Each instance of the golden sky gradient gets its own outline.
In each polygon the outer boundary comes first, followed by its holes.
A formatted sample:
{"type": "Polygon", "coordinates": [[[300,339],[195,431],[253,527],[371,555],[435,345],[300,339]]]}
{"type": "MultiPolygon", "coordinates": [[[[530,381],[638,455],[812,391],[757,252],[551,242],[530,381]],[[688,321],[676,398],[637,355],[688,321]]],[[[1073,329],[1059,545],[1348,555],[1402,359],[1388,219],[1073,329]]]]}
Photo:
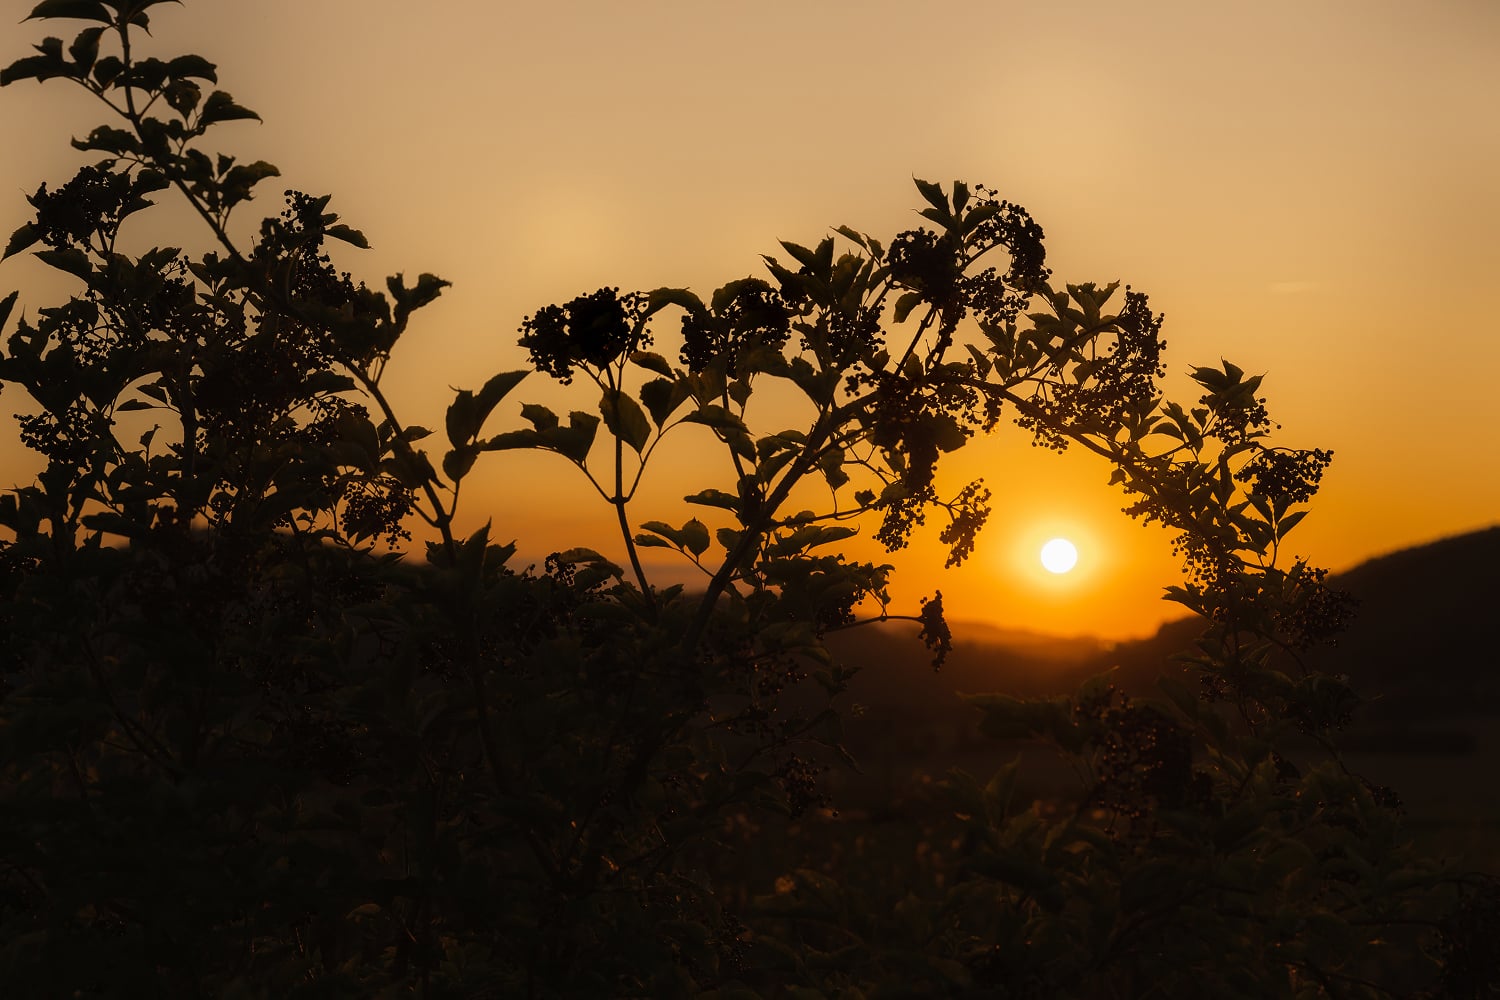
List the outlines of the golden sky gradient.
{"type": "MultiPolygon", "coordinates": [[[[193,51],[219,63],[220,84],[266,120],[217,131],[233,152],[278,164],[286,185],[323,194],[376,248],[340,261],[373,284],[389,273],[432,271],[455,283],[399,346],[387,380],[408,421],[439,427],[450,385],[474,387],[492,372],[526,365],[514,333],[523,314],[600,286],[713,288],[757,270],[779,237],[812,244],[838,224],[886,237],[917,224],[912,177],[981,182],[1028,208],[1044,227],[1055,281],[1128,281],[1165,313],[1171,394],[1187,397],[1186,370],[1227,357],[1264,381],[1285,444],[1333,448],[1336,462],[1290,548],[1336,570],[1383,552],[1500,521],[1500,252],[1500,5],[1491,0],[1204,3],[762,2],[395,3],[390,0],[192,0],[153,11],[161,55],[193,51]]],[[[941,586],[952,618],[1115,638],[1146,633],[1175,611],[1159,595],[1179,574],[1166,536],[1130,523],[1098,460],[1039,452],[1006,424],[949,462],[948,482],[984,475],[995,494],[995,515],[969,565],[944,575],[935,528],[896,561],[899,608],[941,586]],[[1070,536],[1081,550],[1078,570],[1057,578],[1039,567],[1036,551],[1052,535],[1070,536]]],[[[464,492],[466,523],[494,516],[496,537],[521,539],[524,561],[578,542],[619,554],[606,511],[558,457],[506,454],[482,463],[464,492]]],[[[0,229],[7,233],[28,218],[23,194],[66,179],[79,161],[65,141],[102,120],[81,91],[23,83],[0,92],[8,140],[0,149],[0,229]]],[[[691,513],[677,498],[706,486],[690,436],[632,517],[681,523],[691,513]]],[[[27,258],[0,267],[0,289],[21,288],[28,309],[46,304],[61,286],[27,258]]],[[[504,403],[490,428],[515,427],[520,400],[562,400],[535,375],[504,403]]],[[[34,23],[0,31],[0,59],[18,58],[44,30],[34,23]]],[[[30,477],[30,459],[8,439],[0,447],[5,484],[30,477]]],[[[252,208],[279,210],[272,180],[252,208]]]]}

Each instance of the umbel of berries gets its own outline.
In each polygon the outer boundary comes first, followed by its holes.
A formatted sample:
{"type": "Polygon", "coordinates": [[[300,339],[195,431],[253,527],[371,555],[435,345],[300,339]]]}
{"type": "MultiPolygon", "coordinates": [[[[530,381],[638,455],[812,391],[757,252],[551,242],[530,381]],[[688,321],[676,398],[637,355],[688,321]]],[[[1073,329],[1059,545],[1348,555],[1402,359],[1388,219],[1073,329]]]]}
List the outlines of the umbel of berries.
{"type": "Polygon", "coordinates": [[[596,371],[606,368],[633,350],[646,346],[650,338],[644,333],[645,302],[643,297],[635,293],[620,295],[617,288],[603,288],[560,305],[548,305],[523,321],[519,345],[528,349],[534,368],[565,383],[570,383],[575,366],[596,371]]]}

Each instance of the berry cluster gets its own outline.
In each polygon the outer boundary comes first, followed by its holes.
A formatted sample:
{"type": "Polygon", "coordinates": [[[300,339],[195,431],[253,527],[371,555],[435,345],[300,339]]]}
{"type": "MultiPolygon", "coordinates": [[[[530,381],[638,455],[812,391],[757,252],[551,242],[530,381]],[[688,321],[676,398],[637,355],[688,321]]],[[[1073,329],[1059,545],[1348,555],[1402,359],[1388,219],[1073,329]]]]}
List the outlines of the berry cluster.
{"type": "Polygon", "coordinates": [[[637,293],[619,294],[619,289],[607,287],[573,299],[561,306],[549,304],[523,320],[519,344],[529,351],[534,369],[569,384],[576,366],[600,371],[631,351],[647,346],[651,339],[643,328],[645,298],[637,293]]]}
{"type": "Polygon", "coordinates": [[[726,359],[728,376],[733,377],[737,374],[737,359],[742,351],[760,345],[779,351],[789,339],[792,310],[779,292],[761,279],[748,277],[728,284],[717,290],[712,303],[712,311],[691,311],[683,316],[681,360],[692,373],[700,372],[714,360],[722,357],[726,359]]]}

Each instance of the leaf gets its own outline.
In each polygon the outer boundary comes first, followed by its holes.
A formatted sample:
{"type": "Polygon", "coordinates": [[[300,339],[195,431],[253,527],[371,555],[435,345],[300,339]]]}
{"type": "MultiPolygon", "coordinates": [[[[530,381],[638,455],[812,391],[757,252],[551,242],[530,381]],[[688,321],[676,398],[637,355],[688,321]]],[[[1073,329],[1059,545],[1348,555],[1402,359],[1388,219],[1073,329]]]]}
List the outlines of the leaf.
{"type": "Polygon", "coordinates": [[[737,513],[739,512],[741,502],[738,496],[715,489],[706,489],[696,494],[684,497],[684,502],[721,508],[737,513]]]}
{"type": "Polygon", "coordinates": [[[654,520],[641,523],[641,527],[645,530],[670,541],[671,544],[680,548],[684,546],[684,539],[682,534],[679,530],[664,522],[654,520]]]}
{"type": "Polygon", "coordinates": [[[24,20],[52,18],[68,18],[98,21],[105,24],[112,24],[112,17],[105,5],[97,0],[42,0],[24,20]]]}
{"type": "Polygon", "coordinates": [[[175,78],[197,78],[206,79],[212,82],[217,82],[216,65],[200,56],[190,54],[172,58],[167,65],[168,74],[175,78]]]}
{"type": "Polygon", "coordinates": [[[38,55],[19,59],[0,71],[0,86],[5,86],[23,79],[35,79],[40,82],[56,77],[67,75],[67,66],[59,55],[38,55]]]}
{"type": "MultiPolygon", "coordinates": [[[[475,403],[479,426],[487,420],[496,405],[530,373],[530,369],[502,372],[492,376],[478,392],[475,403]]],[[[474,431],[477,435],[478,428],[474,431]]]]}
{"type": "Polygon", "coordinates": [[[200,131],[210,125],[226,121],[243,120],[260,120],[260,116],[249,109],[235,103],[231,95],[226,92],[215,90],[204,103],[197,123],[200,131]]]}
{"type": "Polygon", "coordinates": [[[0,301],[0,331],[3,331],[5,325],[18,299],[19,291],[13,291],[0,301]]]}
{"type": "Polygon", "coordinates": [[[742,420],[723,406],[716,404],[705,404],[693,413],[684,418],[684,422],[688,422],[702,424],[728,435],[748,434],[748,429],[742,420]]]}
{"type": "Polygon", "coordinates": [[[600,410],[607,428],[618,438],[631,446],[639,455],[650,437],[651,427],[644,412],[632,397],[615,389],[606,389],[601,399],[600,410]]]}
{"type": "Polygon", "coordinates": [[[925,200],[942,214],[945,219],[949,216],[949,204],[948,199],[940,185],[936,183],[920,179],[914,177],[914,183],[925,200]]]}
{"type": "Polygon", "coordinates": [[[709,533],[706,525],[695,518],[684,524],[681,530],[681,534],[685,547],[695,556],[701,556],[708,548],[710,541],[709,533]]]}
{"type": "Polygon", "coordinates": [[[363,233],[343,224],[337,224],[327,228],[324,232],[327,237],[343,241],[360,249],[370,249],[370,245],[363,233]]]}
{"type": "Polygon", "coordinates": [[[31,223],[26,223],[15,230],[6,245],[3,255],[0,255],[0,259],[8,258],[29,248],[40,240],[40,234],[31,223]]]}
{"type": "MultiPolygon", "coordinates": [[[[1308,510],[1302,510],[1287,515],[1283,517],[1278,521],[1276,526],[1278,538],[1284,538],[1307,514],[1308,510]]],[[[1,316],[0,320],[4,320],[1,316]]]]}
{"type": "Polygon", "coordinates": [[[913,310],[922,300],[922,293],[918,291],[908,291],[899,297],[893,309],[893,318],[896,323],[904,322],[913,310]]]}
{"type": "Polygon", "coordinates": [[[581,564],[597,566],[607,571],[610,576],[623,576],[623,570],[618,566],[593,549],[582,547],[576,547],[555,553],[555,557],[558,562],[565,565],[574,565],[581,564]]]}
{"type": "Polygon", "coordinates": [[[542,433],[543,446],[550,448],[579,464],[585,462],[594,442],[600,420],[597,416],[581,411],[572,411],[569,416],[569,424],[567,428],[559,427],[542,433]]]}
{"type": "Polygon", "coordinates": [[[630,361],[638,366],[657,373],[668,378],[672,377],[674,373],[670,364],[665,357],[655,352],[643,351],[634,351],[630,356],[630,361]]]}
{"type": "Polygon", "coordinates": [[[102,27],[86,28],[76,37],[69,47],[69,53],[83,74],[87,74],[97,58],[100,39],[106,29],[102,27]]]}
{"type": "Polygon", "coordinates": [[[683,380],[656,379],[641,385],[639,395],[657,426],[662,427],[671,416],[691,395],[690,386],[683,380]]]}
{"type": "Polygon", "coordinates": [[[406,288],[403,274],[399,273],[387,278],[387,287],[395,303],[393,312],[394,320],[398,325],[404,325],[411,313],[435,300],[451,283],[429,273],[424,273],[419,276],[417,286],[411,289],[406,288]]]}
{"type": "Polygon", "coordinates": [[[868,251],[869,247],[865,236],[849,227],[840,225],[833,230],[868,251]]]}
{"type": "Polygon", "coordinates": [[[477,394],[460,389],[446,413],[446,427],[450,443],[456,447],[466,444],[476,437],[496,405],[507,394],[528,374],[529,369],[499,373],[487,381],[477,394]]]}
{"type": "Polygon", "coordinates": [[[539,404],[524,404],[521,409],[522,417],[532,423],[537,431],[546,431],[559,426],[559,419],[555,413],[548,408],[539,404]]]}
{"type": "Polygon", "coordinates": [[[155,408],[154,404],[138,399],[131,399],[121,403],[114,408],[115,413],[151,409],[155,408]]]}
{"type": "Polygon", "coordinates": [[[36,251],[36,257],[51,266],[86,280],[93,276],[93,268],[85,251],[73,248],[58,250],[36,251]]]}
{"type": "Polygon", "coordinates": [[[480,421],[476,418],[476,401],[473,393],[468,390],[459,390],[446,412],[445,425],[450,444],[457,447],[472,440],[477,433],[480,421]]]}
{"type": "Polygon", "coordinates": [[[109,126],[99,126],[92,130],[86,139],[80,140],[75,138],[71,142],[72,147],[81,151],[98,150],[115,154],[121,156],[139,153],[141,149],[139,140],[133,133],[109,126]]]}
{"type": "Polygon", "coordinates": [[[545,439],[537,431],[523,429],[498,434],[488,439],[481,447],[486,451],[495,451],[545,447],[545,439]]]}
{"type": "Polygon", "coordinates": [[[707,312],[700,297],[686,289],[661,287],[648,292],[646,316],[649,317],[669,305],[676,305],[695,316],[707,312]]]}
{"type": "Polygon", "coordinates": [[[477,445],[466,445],[449,451],[444,457],[442,463],[443,472],[451,481],[456,482],[464,477],[471,469],[481,451],[486,450],[477,445]]]}

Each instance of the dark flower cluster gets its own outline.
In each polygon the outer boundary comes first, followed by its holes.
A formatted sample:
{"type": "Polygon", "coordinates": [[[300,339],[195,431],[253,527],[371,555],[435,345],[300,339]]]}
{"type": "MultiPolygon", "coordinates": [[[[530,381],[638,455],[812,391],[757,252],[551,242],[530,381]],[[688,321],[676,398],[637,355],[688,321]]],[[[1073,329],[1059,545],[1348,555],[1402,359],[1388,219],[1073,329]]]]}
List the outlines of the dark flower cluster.
{"type": "Polygon", "coordinates": [[[924,228],[900,233],[892,241],[887,253],[887,260],[892,279],[897,283],[922,294],[926,301],[940,305],[947,304],[952,298],[960,280],[963,264],[959,247],[953,239],[932,232],[924,228]]]}
{"type": "Polygon", "coordinates": [[[923,599],[918,617],[921,625],[919,637],[926,647],[933,655],[932,665],[935,672],[939,671],[952,649],[952,633],[944,615],[943,602],[941,591],[936,591],[931,599],[923,599]]]}
{"type": "Polygon", "coordinates": [[[914,493],[881,502],[882,522],[875,534],[874,538],[890,552],[903,548],[908,544],[912,531],[925,523],[927,508],[936,502],[936,493],[930,485],[914,493]]]}
{"type": "Polygon", "coordinates": [[[968,387],[949,385],[933,387],[924,384],[923,380],[895,373],[881,372],[874,375],[875,393],[870,418],[870,441],[888,453],[901,455],[902,482],[913,493],[931,486],[940,452],[954,451],[973,433],[968,425],[981,423],[983,418],[978,412],[978,393],[968,387]]]}
{"type": "Polygon", "coordinates": [[[1050,271],[1045,265],[1044,231],[1021,206],[997,198],[997,192],[977,184],[975,190],[981,201],[970,211],[970,215],[983,211],[982,219],[967,235],[966,242],[976,256],[995,247],[1003,247],[1011,256],[1011,265],[1005,276],[1006,285],[1029,294],[1050,276],[1050,271]]]}
{"type": "Polygon", "coordinates": [[[880,324],[883,308],[877,306],[859,306],[849,309],[836,307],[819,314],[814,334],[804,339],[803,347],[811,350],[830,368],[843,369],[883,347],[884,339],[880,324]]]}
{"type": "Polygon", "coordinates": [[[1116,318],[1114,341],[1107,344],[1096,358],[1076,366],[1077,381],[1058,380],[1033,398],[1034,412],[1023,414],[1017,421],[1018,425],[1033,432],[1034,443],[1060,452],[1067,447],[1067,439],[1060,429],[1068,427],[1088,428],[1118,426],[1128,415],[1148,413],[1157,398],[1158,380],[1166,373],[1161,358],[1166,343],[1159,337],[1164,315],[1152,315],[1146,295],[1127,290],[1125,307],[1116,318]]]}
{"type": "Polygon", "coordinates": [[[1218,418],[1213,430],[1217,437],[1231,446],[1242,444],[1266,433],[1273,427],[1266,405],[1267,400],[1250,392],[1239,391],[1228,393],[1208,393],[1200,398],[1200,403],[1209,408],[1218,418]]]}
{"type": "Polygon", "coordinates": [[[1277,617],[1277,625],[1286,637],[1287,644],[1295,649],[1307,649],[1320,644],[1333,642],[1338,634],[1344,631],[1352,619],[1358,604],[1357,599],[1347,591],[1330,588],[1326,583],[1327,570],[1323,568],[1300,567],[1296,596],[1289,608],[1280,612],[1277,617]]]}
{"type": "Polygon", "coordinates": [[[1096,406],[1101,407],[1108,421],[1117,421],[1124,413],[1150,405],[1156,396],[1158,379],[1165,375],[1165,367],[1160,358],[1167,344],[1160,337],[1164,314],[1152,314],[1146,294],[1132,291],[1127,285],[1125,306],[1116,318],[1116,338],[1096,379],[1096,406]]]}
{"type": "Polygon", "coordinates": [[[964,276],[961,280],[961,297],[976,314],[983,328],[1002,328],[1016,321],[1031,300],[1031,292],[1013,288],[1006,283],[1005,277],[992,267],[971,275],[964,276]]]}
{"type": "Polygon", "coordinates": [[[959,566],[973,552],[979,532],[987,521],[991,511],[989,503],[993,493],[984,486],[982,479],[968,484],[953,501],[945,505],[949,512],[952,521],[939,533],[939,540],[950,547],[949,554],[945,561],[945,569],[959,566]]]}
{"type": "Polygon", "coordinates": [[[1292,504],[1305,503],[1316,493],[1324,473],[1330,464],[1333,456],[1332,451],[1321,449],[1301,450],[1268,448],[1258,451],[1235,475],[1239,482],[1249,484],[1252,492],[1271,500],[1292,504]]]}
{"type": "Polygon", "coordinates": [[[792,751],[778,766],[772,774],[786,795],[789,810],[792,818],[799,818],[810,808],[823,808],[829,804],[829,796],[818,787],[821,777],[829,768],[825,765],[815,764],[792,751]]]}
{"type": "Polygon", "coordinates": [[[1073,707],[1076,721],[1092,731],[1090,741],[1097,753],[1095,764],[1096,782],[1090,793],[1090,802],[1130,820],[1143,819],[1155,805],[1171,809],[1183,805],[1193,787],[1192,744],[1190,735],[1170,717],[1154,707],[1136,703],[1110,684],[1099,695],[1081,700],[1073,707]]]}
{"type": "Polygon", "coordinates": [[[575,365],[598,370],[608,366],[630,351],[647,346],[651,340],[642,327],[645,299],[636,293],[619,294],[619,289],[606,287],[574,299],[561,306],[548,305],[522,321],[519,344],[529,351],[534,369],[570,384],[575,365]]]}
{"type": "Polygon", "coordinates": [[[19,438],[25,446],[58,464],[79,468],[89,465],[93,457],[102,457],[108,449],[110,421],[103,413],[80,400],[64,409],[30,415],[13,414],[19,425],[19,438]]]}
{"type": "Polygon", "coordinates": [[[254,256],[259,265],[275,274],[283,275],[291,314],[272,313],[262,318],[263,327],[269,322],[278,327],[292,325],[300,337],[314,341],[317,351],[307,354],[326,367],[347,359],[348,351],[339,349],[337,327],[360,326],[372,329],[389,324],[389,308],[383,297],[336,269],[324,248],[327,225],[338,217],[323,212],[329,199],[291,190],[285,192],[286,206],[278,218],[264,219],[254,256]]]}
{"type": "Polygon", "coordinates": [[[387,546],[394,547],[404,540],[409,541],[413,535],[402,525],[414,507],[415,499],[411,491],[387,475],[369,478],[354,478],[345,483],[342,499],[343,503],[340,519],[343,531],[356,541],[382,538],[387,546]]]}
{"type": "Polygon", "coordinates": [[[107,243],[127,212],[127,205],[137,199],[136,183],[129,173],[111,171],[100,166],[86,166],[55,192],[48,193],[45,183],[28,200],[36,210],[36,233],[42,241],[51,248],[86,247],[96,235],[107,243]]]}
{"type": "Polygon", "coordinates": [[[729,377],[736,375],[737,356],[746,349],[762,345],[779,351],[789,339],[791,310],[781,294],[768,283],[760,279],[749,277],[725,285],[714,294],[711,311],[690,312],[682,318],[683,345],[680,358],[691,372],[699,372],[716,358],[726,357],[729,377]]]}

